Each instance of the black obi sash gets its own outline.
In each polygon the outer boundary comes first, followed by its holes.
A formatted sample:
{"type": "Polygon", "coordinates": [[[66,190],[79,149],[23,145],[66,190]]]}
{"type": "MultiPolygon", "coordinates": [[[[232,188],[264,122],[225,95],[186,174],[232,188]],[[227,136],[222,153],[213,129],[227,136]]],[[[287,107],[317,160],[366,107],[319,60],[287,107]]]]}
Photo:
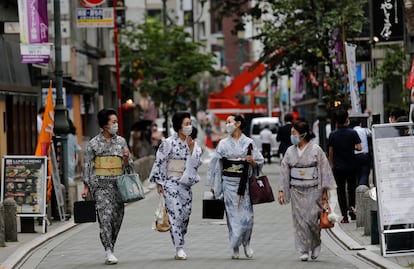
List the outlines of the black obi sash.
{"type": "Polygon", "coordinates": [[[230,160],[223,158],[223,166],[222,175],[230,177],[241,177],[243,173],[243,169],[245,164],[245,161],[243,160],[230,160]]]}

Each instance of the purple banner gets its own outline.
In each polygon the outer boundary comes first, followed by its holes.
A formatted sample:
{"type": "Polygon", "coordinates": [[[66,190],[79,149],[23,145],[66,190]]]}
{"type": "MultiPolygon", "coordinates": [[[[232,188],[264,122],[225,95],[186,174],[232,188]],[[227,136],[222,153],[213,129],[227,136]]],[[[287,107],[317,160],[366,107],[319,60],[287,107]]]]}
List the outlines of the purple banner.
{"type": "Polygon", "coordinates": [[[48,27],[47,4],[47,0],[26,0],[27,6],[27,15],[29,43],[31,44],[36,43],[44,43],[48,42],[48,27]]]}

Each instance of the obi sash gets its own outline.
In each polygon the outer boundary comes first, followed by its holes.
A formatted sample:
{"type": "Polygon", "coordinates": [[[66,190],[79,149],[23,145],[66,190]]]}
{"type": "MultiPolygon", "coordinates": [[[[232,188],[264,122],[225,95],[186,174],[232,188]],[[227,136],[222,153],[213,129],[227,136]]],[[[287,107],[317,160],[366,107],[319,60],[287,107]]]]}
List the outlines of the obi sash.
{"type": "Polygon", "coordinates": [[[243,160],[233,160],[223,159],[223,167],[222,174],[223,176],[234,177],[241,177],[243,173],[243,167],[244,169],[245,161],[243,160]]]}
{"type": "Polygon", "coordinates": [[[167,170],[167,176],[176,177],[181,177],[183,174],[185,166],[185,160],[171,159],[168,161],[167,170]]]}
{"type": "Polygon", "coordinates": [[[290,174],[291,179],[300,180],[314,180],[318,178],[316,163],[314,163],[309,166],[305,167],[291,167],[290,174]]]}
{"type": "Polygon", "coordinates": [[[95,167],[95,174],[98,176],[117,176],[122,175],[122,158],[118,156],[97,156],[94,161],[95,167]]]}

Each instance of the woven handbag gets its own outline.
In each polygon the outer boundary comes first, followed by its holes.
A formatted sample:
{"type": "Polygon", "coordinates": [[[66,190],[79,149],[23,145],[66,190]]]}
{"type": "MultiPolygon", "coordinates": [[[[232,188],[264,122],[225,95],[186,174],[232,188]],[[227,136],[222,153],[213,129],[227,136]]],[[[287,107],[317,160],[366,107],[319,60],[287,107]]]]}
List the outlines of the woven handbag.
{"type": "Polygon", "coordinates": [[[331,209],[327,200],[323,200],[322,202],[318,202],[318,206],[319,205],[321,209],[319,217],[319,225],[321,229],[328,229],[334,227],[334,223],[329,221],[328,219],[328,215],[331,213],[331,209]]]}
{"type": "Polygon", "coordinates": [[[134,170],[131,166],[130,169],[124,169],[124,172],[122,176],[118,178],[117,182],[117,186],[121,197],[123,202],[127,203],[137,201],[145,198],[145,195],[143,187],[139,176],[134,170]]]}

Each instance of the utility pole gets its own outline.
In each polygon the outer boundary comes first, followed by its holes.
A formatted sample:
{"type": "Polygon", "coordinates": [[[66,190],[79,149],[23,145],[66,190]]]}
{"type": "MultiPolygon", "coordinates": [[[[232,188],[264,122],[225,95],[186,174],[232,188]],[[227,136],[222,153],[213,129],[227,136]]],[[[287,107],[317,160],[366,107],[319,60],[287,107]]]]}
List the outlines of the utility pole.
{"type": "Polygon", "coordinates": [[[69,189],[68,178],[67,136],[69,129],[69,124],[67,118],[67,110],[65,106],[64,106],[62,90],[63,86],[62,55],[62,50],[61,21],[60,0],[54,0],[54,7],[55,51],[55,75],[56,97],[56,105],[54,109],[55,113],[54,127],[54,131],[57,142],[60,143],[62,149],[61,156],[60,172],[63,176],[61,179],[62,184],[65,186],[65,207],[66,212],[70,214],[71,210],[70,209],[68,193],[69,189]]]}
{"type": "Polygon", "coordinates": [[[123,122],[122,97],[121,89],[120,76],[119,50],[118,37],[117,16],[117,4],[115,0],[113,4],[114,20],[114,38],[115,56],[116,78],[117,95],[118,101],[118,115],[119,133],[122,137],[124,133],[123,122]]]}

